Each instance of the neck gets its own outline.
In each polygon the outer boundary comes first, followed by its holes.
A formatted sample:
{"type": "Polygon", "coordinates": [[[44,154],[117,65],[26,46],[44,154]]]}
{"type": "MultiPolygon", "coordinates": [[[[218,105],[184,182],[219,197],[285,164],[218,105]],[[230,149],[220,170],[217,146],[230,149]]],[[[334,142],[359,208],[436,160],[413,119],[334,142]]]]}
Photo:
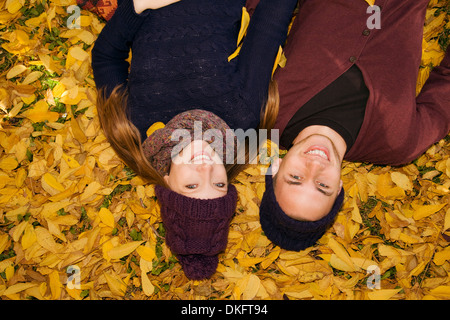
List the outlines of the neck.
{"type": "Polygon", "coordinates": [[[294,145],[299,142],[311,135],[320,135],[328,137],[335,147],[338,154],[341,162],[342,162],[347,149],[347,146],[345,141],[340,134],[339,134],[334,130],[327,126],[319,125],[313,125],[302,129],[294,140],[292,144],[294,145]]]}

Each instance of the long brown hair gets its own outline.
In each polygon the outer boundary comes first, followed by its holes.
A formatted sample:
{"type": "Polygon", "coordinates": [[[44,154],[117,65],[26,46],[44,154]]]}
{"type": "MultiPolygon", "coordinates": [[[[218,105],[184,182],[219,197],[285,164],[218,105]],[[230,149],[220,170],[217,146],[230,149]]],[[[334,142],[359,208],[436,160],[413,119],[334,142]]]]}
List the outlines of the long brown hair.
{"type": "MultiPolygon", "coordinates": [[[[113,91],[107,98],[104,90],[99,90],[97,100],[97,109],[101,127],[108,141],[116,153],[125,163],[130,168],[139,176],[148,183],[160,185],[169,188],[162,175],[153,168],[145,156],[143,150],[141,136],[139,131],[129,119],[127,108],[127,91],[123,86],[118,86],[113,91]]],[[[278,114],[279,103],[277,83],[273,81],[269,84],[268,99],[261,113],[261,122],[258,129],[272,129],[278,114]]],[[[249,148],[247,139],[245,149],[245,164],[237,164],[237,153],[232,164],[225,164],[227,175],[230,182],[249,164],[249,148]]]]}
{"type": "Polygon", "coordinates": [[[97,108],[100,124],[108,141],[116,153],[125,163],[131,169],[148,183],[155,184],[167,187],[167,184],[163,178],[151,165],[145,156],[143,150],[140,132],[129,119],[127,109],[127,90],[121,86],[117,86],[107,98],[104,90],[99,90],[97,98],[97,108]]]}

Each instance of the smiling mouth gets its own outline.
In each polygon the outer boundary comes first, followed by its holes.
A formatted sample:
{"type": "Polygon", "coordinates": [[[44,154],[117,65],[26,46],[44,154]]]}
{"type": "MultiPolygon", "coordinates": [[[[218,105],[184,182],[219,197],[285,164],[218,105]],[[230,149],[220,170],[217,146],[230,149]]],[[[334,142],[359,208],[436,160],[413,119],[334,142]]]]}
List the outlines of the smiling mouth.
{"type": "Polygon", "coordinates": [[[190,161],[190,163],[194,163],[193,164],[197,163],[201,163],[212,162],[212,159],[210,155],[203,151],[198,153],[197,153],[193,155],[190,161]]]}
{"type": "Polygon", "coordinates": [[[311,146],[305,153],[305,154],[319,157],[325,160],[330,161],[328,149],[321,147],[315,146],[311,146]]]}

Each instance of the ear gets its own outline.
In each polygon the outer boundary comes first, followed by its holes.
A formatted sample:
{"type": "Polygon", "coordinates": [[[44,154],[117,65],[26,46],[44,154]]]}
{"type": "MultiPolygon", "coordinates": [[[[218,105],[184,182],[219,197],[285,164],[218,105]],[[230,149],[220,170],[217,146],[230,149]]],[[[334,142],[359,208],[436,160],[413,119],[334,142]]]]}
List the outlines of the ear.
{"type": "Polygon", "coordinates": [[[169,184],[169,176],[167,173],[166,176],[165,174],[163,178],[167,184],[168,186],[169,184]]]}
{"type": "Polygon", "coordinates": [[[341,190],[343,186],[343,181],[341,180],[340,179],[339,190],[341,190]]]}
{"type": "Polygon", "coordinates": [[[277,157],[274,161],[271,166],[272,174],[272,176],[275,176],[277,173],[280,167],[282,160],[281,158],[277,157]]]}

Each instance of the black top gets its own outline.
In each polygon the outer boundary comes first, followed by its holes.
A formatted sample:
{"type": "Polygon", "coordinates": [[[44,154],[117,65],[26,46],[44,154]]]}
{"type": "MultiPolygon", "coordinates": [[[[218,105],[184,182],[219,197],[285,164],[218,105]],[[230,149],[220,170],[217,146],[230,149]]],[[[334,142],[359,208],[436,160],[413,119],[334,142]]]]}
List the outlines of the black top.
{"type": "Polygon", "coordinates": [[[330,127],[343,137],[347,145],[347,151],[351,148],[357,137],[364,118],[367,101],[370,93],[365,84],[363,76],[359,68],[354,64],[350,69],[320,92],[300,108],[291,119],[285,129],[280,138],[280,146],[289,149],[293,141],[302,130],[311,125],[324,125],[330,127]]]}

